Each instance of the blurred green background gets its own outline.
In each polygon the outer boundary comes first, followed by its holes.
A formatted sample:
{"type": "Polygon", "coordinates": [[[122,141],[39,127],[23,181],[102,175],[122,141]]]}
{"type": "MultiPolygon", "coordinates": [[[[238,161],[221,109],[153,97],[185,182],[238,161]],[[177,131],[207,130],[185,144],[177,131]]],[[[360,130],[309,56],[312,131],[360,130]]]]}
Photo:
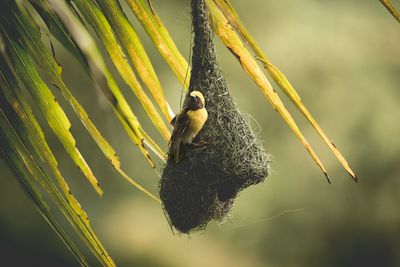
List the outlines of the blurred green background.
{"type": "MultiPolygon", "coordinates": [[[[173,234],[160,207],[153,201],[126,183],[109,165],[66,103],[59,97],[73,124],[72,131],[78,139],[78,146],[101,181],[105,193],[103,199],[99,199],[84,178],[73,165],[54,136],[48,132],[47,137],[54,148],[64,174],[81,203],[89,214],[93,227],[119,266],[174,267],[227,266],[231,267],[358,266],[400,266],[400,87],[400,26],[378,1],[324,1],[318,0],[246,1],[232,0],[232,4],[271,60],[286,74],[320,124],[347,158],[360,179],[358,185],[352,181],[305,120],[299,116],[295,116],[304,132],[323,159],[334,182],[330,185],[291,132],[255,86],[246,76],[238,63],[216,37],[217,54],[224,73],[240,109],[255,119],[252,123],[265,147],[272,155],[272,173],[264,183],[245,190],[237,199],[231,216],[224,224],[212,223],[204,233],[182,236],[173,234]]],[[[77,266],[75,260],[28,200],[4,162],[0,160],[0,244],[1,266],[77,266]]],[[[64,68],[64,77],[103,133],[116,148],[126,171],[153,191],[157,193],[158,175],[150,169],[131,143],[104,100],[95,90],[77,62],[68,55],[56,42],[56,55],[64,68]]],[[[191,34],[189,0],[154,0],[153,4],[184,55],[189,56],[191,34]]],[[[159,55],[131,13],[126,10],[144,41],[166,92],[167,98],[175,111],[179,110],[181,87],[159,55]]],[[[131,92],[120,79],[120,85],[148,130],[157,136],[131,92]]]]}

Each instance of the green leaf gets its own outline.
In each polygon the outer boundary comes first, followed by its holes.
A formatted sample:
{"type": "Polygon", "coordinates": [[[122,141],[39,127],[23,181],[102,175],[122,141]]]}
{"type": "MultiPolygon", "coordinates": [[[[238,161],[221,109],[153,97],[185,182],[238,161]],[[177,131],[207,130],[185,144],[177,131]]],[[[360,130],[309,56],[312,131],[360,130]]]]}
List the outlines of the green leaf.
{"type": "MultiPolygon", "coordinates": [[[[91,0],[74,0],[75,3],[81,13],[89,24],[90,23],[105,47],[107,52],[119,73],[124,80],[131,88],[142,105],[148,116],[161,134],[168,141],[170,137],[170,133],[159,113],[151,101],[142,88],[142,87],[130,65],[124,53],[119,45],[117,40],[114,35],[110,25],[105,17],[95,3],[91,0]]],[[[166,115],[170,118],[168,111],[166,115]]]]}
{"type": "MultiPolygon", "coordinates": [[[[60,194],[51,181],[49,177],[46,176],[39,166],[33,159],[26,148],[15,134],[13,130],[7,125],[3,115],[0,113],[1,133],[1,148],[6,157],[12,161],[14,171],[18,171],[19,175],[24,175],[23,178],[28,182],[24,183],[29,185],[29,181],[32,181],[32,177],[38,180],[49,192],[61,211],[74,226],[78,230],[80,235],[88,246],[99,260],[106,266],[115,266],[115,265],[111,258],[105,250],[91,229],[86,217],[86,224],[72,209],[65,199],[60,194]],[[23,168],[27,168],[26,172],[23,168]]],[[[83,266],[88,266],[84,262],[84,260],[80,260],[83,266]]],[[[83,258],[80,254],[78,258],[83,258]]]]}
{"type": "Polygon", "coordinates": [[[184,87],[186,89],[188,88],[190,80],[190,70],[187,62],[185,58],[178,49],[174,41],[171,37],[168,31],[155,12],[149,0],[125,0],[151,39],[157,50],[167,63],[175,75],[184,87]]]}
{"type": "Polygon", "coordinates": [[[30,105],[21,94],[14,94],[19,86],[17,82],[13,77],[13,74],[8,69],[4,62],[0,60],[0,86],[2,90],[0,94],[0,102],[4,108],[10,104],[18,117],[11,120],[12,122],[21,120],[20,126],[15,128],[19,131],[19,136],[25,137],[24,142],[27,143],[31,143],[36,153],[40,156],[41,160],[49,166],[65,196],[76,213],[84,218],[88,217],[82,209],[80,205],[73,195],[68,185],[58,168],[58,163],[49,146],[46,140],[42,129],[36,119],[33,113],[30,105]]]}
{"type": "Polygon", "coordinates": [[[48,35],[52,34],[83,66],[85,66],[84,70],[88,71],[86,59],[82,53],[73,40],[70,33],[66,29],[63,24],[53,11],[51,11],[51,7],[43,0],[39,0],[35,1],[31,1],[31,3],[34,7],[35,10],[39,13],[40,17],[45,23],[45,27],[42,27],[42,30],[46,31],[48,35]]]}
{"type": "Polygon", "coordinates": [[[63,81],[61,75],[61,68],[57,63],[40,39],[40,33],[33,20],[26,11],[21,6],[22,12],[21,12],[15,14],[14,19],[15,24],[20,32],[24,46],[28,49],[29,54],[33,56],[37,64],[44,70],[51,80],[61,92],[74,109],[76,113],[87,129],[103,153],[110,161],[114,168],[127,180],[141,191],[158,201],[158,199],[138,183],[128,176],[121,168],[120,161],[115,151],[105,138],[102,136],[93,123],[86,112],[80,104],[73,96],[63,81]]]}
{"type": "Polygon", "coordinates": [[[64,97],[70,104],[90,134],[106,157],[110,160],[113,166],[120,167],[120,162],[115,151],[108,142],[101,134],[90,119],[87,113],[81,105],[75,98],[65,84],[61,76],[62,69],[55,60],[41,40],[40,32],[33,19],[29,15],[25,9],[23,12],[18,12],[18,10],[12,9],[13,17],[15,25],[21,37],[24,48],[26,48],[28,53],[31,55],[37,65],[41,67],[49,77],[51,81],[61,92],[64,97]]]}
{"type": "MultiPolygon", "coordinates": [[[[51,31],[57,39],[59,35],[69,35],[70,31],[73,36],[71,38],[63,37],[58,40],[64,45],[63,41],[74,42],[67,47],[76,45],[84,56],[85,60],[84,69],[89,69],[88,73],[92,73],[92,78],[100,87],[107,98],[110,102],[117,117],[120,121],[131,140],[136,144],[143,155],[152,168],[156,167],[148,152],[144,144],[151,143],[156,143],[150,139],[145,140],[143,133],[144,132],[137,118],[133,112],[105,64],[102,57],[95,44],[90,36],[80,23],[74,16],[66,5],[58,2],[54,4],[59,4],[64,7],[57,11],[63,13],[65,24],[54,15],[52,16],[48,15],[41,17],[44,19],[50,19],[46,24],[48,25],[55,24],[53,20],[58,20],[57,27],[49,27],[56,32],[51,31]],[[83,43],[79,46],[79,40],[83,43]],[[73,29],[71,32],[69,28],[73,29]]],[[[166,154],[156,145],[154,146],[149,146],[157,156],[164,160],[166,154]]],[[[53,10],[49,9],[43,4],[41,6],[42,12],[53,13],[53,10]]],[[[75,56],[80,56],[75,53],[72,54],[75,56]]]]}
{"type": "MultiPolygon", "coordinates": [[[[111,258],[95,234],[90,225],[89,218],[69,190],[68,186],[57,169],[57,163],[51,151],[48,147],[42,131],[33,115],[30,107],[22,95],[15,95],[14,93],[19,87],[15,79],[16,75],[15,70],[9,67],[11,62],[8,56],[2,52],[3,57],[0,60],[0,87],[3,93],[1,107],[5,108],[9,104],[3,99],[7,99],[18,116],[14,116],[12,122],[26,144],[31,143],[35,150],[40,154],[53,170],[56,169],[55,176],[60,185],[63,190],[68,190],[66,198],[62,196],[52,181],[41,169],[34,159],[28,152],[24,145],[21,147],[18,136],[10,139],[4,142],[13,146],[13,151],[18,152],[21,156],[19,161],[24,163],[29,170],[31,179],[35,179],[45,188],[57,205],[58,209],[62,212],[91,251],[105,266],[115,266],[111,258]]],[[[7,124],[3,124],[3,130],[7,133],[15,131],[15,130],[7,128],[7,124]]]]}
{"type": "MultiPolygon", "coordinates": [[[[55,97],[39,75],[27,53],[17,42],[10,38],[10,37],[2,26],[3,35],[6,40],[6,51],[10,58],[11,63],[14,67],[16,73],[32,96],[52,130],[58,138],[74,162],[82,171],[98,194],[101,196],[103,192],[97,179],[76,146],[76,142],[69,130],[71,125],[66,115],[60,106],[55,97]]],[[[19,90],[15,90],[20,92],[16,93],[22,97],[22,92],[19,90]]]]}
{"type": "MultiPolygon", "coordinates": [[[[16,134],[3,111],[5,107],[3,102],[0,109],[0,150],[11,168],[14,172],[18,181],[28,196],[34,204],[42,216],[49,224],[58,235],[82,266],[89,266],[85,258],[54,217],[45,201],[43,200],[42,195],[39,189],[32,178],[33,175],[38,180],[42,179],[38,176],[44,174],[30,156],[26,148],[16,134]]],[[[14,118],[13,122],[17,122],[14,118]]]]}
{"type": "MultiPolygon", "coordinates": [[[[162,88],[155,71],[138,35],[124,14],[118,1],[114,0],[96,0],[107,18],[123,47],[137,70],[138,73],[144,83],[145,84],[168,121],[172,119],[162,88]]],[[[164,134],[164,139],[169,140],[169,134],[164,134]]]]}

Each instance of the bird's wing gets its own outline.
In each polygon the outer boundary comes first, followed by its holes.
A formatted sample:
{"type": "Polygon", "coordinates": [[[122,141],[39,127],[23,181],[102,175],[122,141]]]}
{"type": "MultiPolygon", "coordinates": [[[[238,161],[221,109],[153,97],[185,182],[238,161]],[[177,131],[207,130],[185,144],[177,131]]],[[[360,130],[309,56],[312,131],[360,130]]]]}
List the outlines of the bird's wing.
{"type": "Polygon", "coordinates": [[[177,116],[176,114],[170,122],[170,125],[175,126],[177,119],[177,118],[179,115],[178,113],[177,116]]]}
{"type": "Polygon", "coordinates": [[[179,161],[179,153],[181,141],[183,135],[189,123],[189,119],[187,115],[187,111],[185,108],[182,112],[175,116],[173,120],[172,119],[171,124],[173,123],[174,127],[169,144],[171,149],[172,155],[171,154],[172,157],[175,161],[177,164],[179,161]]]}

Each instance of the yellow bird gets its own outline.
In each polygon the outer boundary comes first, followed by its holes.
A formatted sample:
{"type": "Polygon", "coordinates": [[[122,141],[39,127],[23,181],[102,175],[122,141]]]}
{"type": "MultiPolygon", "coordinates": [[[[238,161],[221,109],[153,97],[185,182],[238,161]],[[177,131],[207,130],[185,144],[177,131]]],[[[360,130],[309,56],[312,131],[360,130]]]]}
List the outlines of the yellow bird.
{"type": "Polygon", "coordinates": [[[174,127],[169,144],[172,152],[171,156],[177,164],[179,161],[179,153],[181,144],[189,144],[197,148],[204,147],[205,142],[193,143],[193,140],[197,135],[203,127],[208,117],[208,113],[205,107],[205,101],[204,97],[202,93],[198,91],[192,91],[189,96],[189,99],[186,105],[179,114],[178,114],[172,119],[171,123],[174,127]]]}

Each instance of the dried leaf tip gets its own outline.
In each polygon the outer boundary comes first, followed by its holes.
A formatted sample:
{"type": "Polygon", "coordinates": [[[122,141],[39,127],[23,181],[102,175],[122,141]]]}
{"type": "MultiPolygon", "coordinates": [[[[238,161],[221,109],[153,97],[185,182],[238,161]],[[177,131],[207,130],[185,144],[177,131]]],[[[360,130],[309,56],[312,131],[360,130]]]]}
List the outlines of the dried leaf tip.
{"type": "Polygon", "coordinates": [[[324,174],[329,184],[331,184],[331,180],[327,172],[324,171],[324,174]]]}

